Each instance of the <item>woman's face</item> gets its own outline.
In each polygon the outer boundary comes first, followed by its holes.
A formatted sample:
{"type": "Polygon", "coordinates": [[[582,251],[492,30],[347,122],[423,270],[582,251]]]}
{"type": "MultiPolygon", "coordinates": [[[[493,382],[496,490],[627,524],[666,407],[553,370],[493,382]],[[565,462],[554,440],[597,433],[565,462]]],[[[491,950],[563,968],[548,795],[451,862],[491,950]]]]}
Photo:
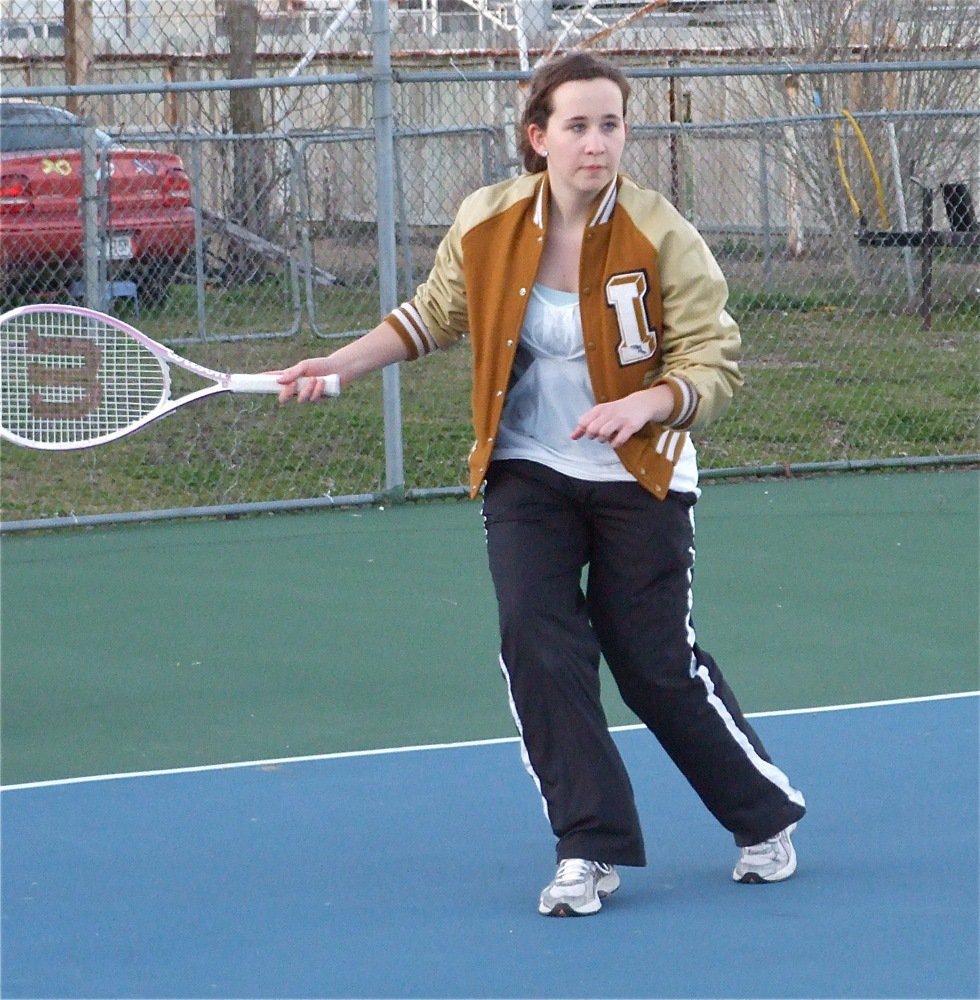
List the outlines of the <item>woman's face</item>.
{"type": "Polygon", "coordinates": [[[554,191],[591,197],[603,189],[617,174],[626,139],[626,126],[623,115],[623,95],[614,81],[604,78],[585,81],[569,81],[556,88],[552,95],[553,111],[544,129],[534,125],[529,126],[528,135],[534,149],[541,154],[547,154],[549,178],[554,191]]]}

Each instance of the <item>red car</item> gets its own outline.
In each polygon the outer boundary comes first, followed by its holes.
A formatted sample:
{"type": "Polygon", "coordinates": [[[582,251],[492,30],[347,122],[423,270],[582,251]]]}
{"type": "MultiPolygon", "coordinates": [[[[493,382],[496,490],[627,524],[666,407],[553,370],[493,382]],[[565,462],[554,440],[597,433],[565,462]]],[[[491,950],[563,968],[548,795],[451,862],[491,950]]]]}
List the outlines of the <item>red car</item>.
{"type": "MultiPolygon", "coordinates": [[[[81,279],[84,265],[82,195],[82,120],[64,109],[22,100],[0,100],[0,298],[9,301],[14,295],[39,291],[65,292],[81,279]]],[[[99,232],[106,279],[135,281],[142,301],[148,304],[161,300],[194,247],[194,222],[190,182],[180,157],[168,152],[124,147],[97,129],[98,139],[108,166],[109,185],[99,182],[99,232]]]]}

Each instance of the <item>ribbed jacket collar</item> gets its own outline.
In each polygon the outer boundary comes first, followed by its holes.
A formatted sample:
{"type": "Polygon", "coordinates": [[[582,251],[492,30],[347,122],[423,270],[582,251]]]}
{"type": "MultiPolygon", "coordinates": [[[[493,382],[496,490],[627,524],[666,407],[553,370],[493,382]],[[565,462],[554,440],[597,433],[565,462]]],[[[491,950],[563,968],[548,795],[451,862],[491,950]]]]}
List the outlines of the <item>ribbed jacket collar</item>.
{"type": "MultiPolygon", "coordinates": [[[[616,176],[609,185],[594,198],[592,205],[592,214],[588,224],[590,228],[608,222],[611,218],[617,199],[620,177],[616,176]]],[[[533,218],[534,224],[540,229],[544,230],[547,224],[550,202],[550,186],[547,171],[544,171],[537,189],[533,218]]]]}

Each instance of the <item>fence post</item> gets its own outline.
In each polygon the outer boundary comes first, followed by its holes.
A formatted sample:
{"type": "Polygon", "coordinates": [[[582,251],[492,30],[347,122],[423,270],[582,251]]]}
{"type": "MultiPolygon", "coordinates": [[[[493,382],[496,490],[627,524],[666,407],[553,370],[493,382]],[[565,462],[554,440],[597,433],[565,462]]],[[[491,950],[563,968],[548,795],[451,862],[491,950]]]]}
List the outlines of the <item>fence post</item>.
{"type": "MultiPolygon", "coordinates": [[[[893,176],[896,192],[896,202],[899,223],[902,231],[908,231],[908,221],[906,204],[894,122],[888,121],[885,126],[891,160],[893,176]]],[[[911,247],[904,247],[903,251],[909,308],[913,308],[916,298],[916,291],[913,272],[912,255],[911,247]]]]}
{"type": "MultiPolygon", "coordinates": [[[[386,315],[398,305],[398,290],[396,244],[394,138],[392,86],[391,47],[387,0],[372,0],[372,76],[376,174],[376,200],[378,247],[378,265],[381,314],[386,315]]],[[[386,491],[392,501],[403,499],[405,491],[404,462],[399,367],[391,364],[382,371],[386,466],[386,491]]]]}
{"type": "Polygon", "coordinates": [[[99,140],[94,127],[87,123],[82,130],[82,198],[83,244],[83,281],[85,306],[94,309],[102,309],[102,248],[100,239],[99,186],[100,169],[106,167],[100,154],[99,140]]]}
{"type": "Polygon", "coordinates": [[[763,286],[768,291],[772,288],[773,266],[772,228],[769,195],[769,176],[767,146],[767,137],[765,125],[760,125],[758,131],[760,205],[763,233],[763,286]]]}
{"type": "Polygon", "coordinates": [[[931,242],[933,225],[934,195],[933,189],[922,184],[922,242],[920,250],[921,258],[921,290],[920,313],[925,331],[929,331],[932,325],[933,283],[933,243],[931,242]]]}
{"type": "Polygon", "coordinates": [[[203,341],[207,340],[206,283],[207,283],[205,246],[203,234],[202,173],[202,158],[199,138],[194,136],[189,149],[189,158],[191,170],[191,200],[194,217],[195,294],[197,329],[197,335],[203,341]]]}

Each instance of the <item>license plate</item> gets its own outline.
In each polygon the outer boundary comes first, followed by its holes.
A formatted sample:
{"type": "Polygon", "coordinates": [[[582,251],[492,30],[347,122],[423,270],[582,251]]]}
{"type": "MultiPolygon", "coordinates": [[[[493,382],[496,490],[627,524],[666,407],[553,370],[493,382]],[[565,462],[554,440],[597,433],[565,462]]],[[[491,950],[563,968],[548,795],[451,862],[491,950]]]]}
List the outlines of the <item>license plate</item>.
{"type": "Polygon", "coordinates": [[[109,237],[105,243],[105,255],[107,259],[114,260],[119,260],[130,259],[133,255],[131,234],[116,234],[109,237]]]}

